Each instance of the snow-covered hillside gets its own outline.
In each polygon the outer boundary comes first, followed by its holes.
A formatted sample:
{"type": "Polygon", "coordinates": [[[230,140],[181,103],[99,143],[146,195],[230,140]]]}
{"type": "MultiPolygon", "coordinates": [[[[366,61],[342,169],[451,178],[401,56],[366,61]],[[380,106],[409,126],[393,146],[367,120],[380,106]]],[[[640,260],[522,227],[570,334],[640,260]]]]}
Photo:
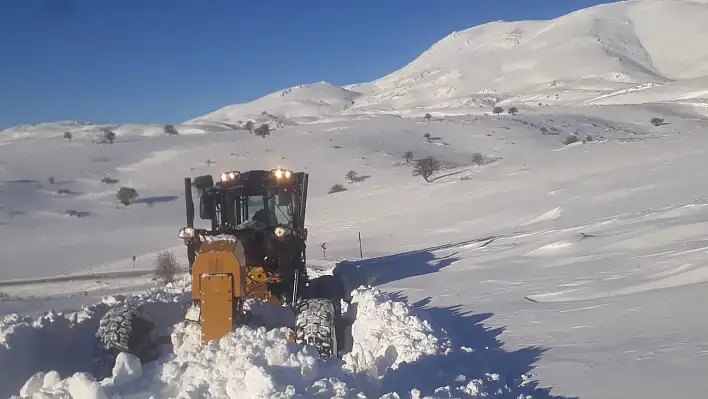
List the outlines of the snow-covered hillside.
{"type": "Polygon", "coordinates": [[[708,32],[705,22],[708,18],[708,2],[692,0],[631,0],[591,7],[548,21],[493,22],[450,34],[403,68],[375,81],[339,87],[324,82],[294,87],[271,94],[249,103],[232,105],[191,121],[242,122],[250,119],[259,123],[286,124],[314,121],[324,117],[344,114],[353,117],[365,113],[421,114],[428,110],[449,114],[460,108],[489,110],[494,106],[529,108],[553,105],[627,104],[692,100],[691,104],[703,104],[708,101],[708,87],[704,78],[708,73],[708,47],[702,45],[708,32]],[[632,93],[651,89],[651,95],[644,96],[632,93]]]}
{"type": "Polygon", "coordinates": [[[354,103],[359,94],[331,84],[327,82],[320,82],[288,88],[265,96],[250,103],[228,106],[211,113],[187,122],[217,121],[242,125],[247,121],[251,120],[259,123],[268,123],[280,125],[296,122],[306,122],[316,120],[318,116],[337,113],[347,109],[354,103]]]}
{"type": "Polygon", "coordinates": [[[708,48],[701,44],[708,33],[705,22],[708,18],[708,3],[677,0],[635,0],[602,5],[578,11],[549,21],[494,22],[450,34],[407,66],[369,84],[368,95],[359,100],[351,110],[391,108],[441,108],[465,106],[480,106],[488,108],[497,102],[504,105],[533,106],[539,104],[575,104],[606,94],[645,84],[663,85],[678,80],[708,76],[708,48]]]}
{"type": "Polygon", "coordinates": [[[233,105],[176,126],[178,134],[165,134],[164,125],[102,124],[68,121],[16,126],[0,134],[0,397],[69,398],[249,398],[352,397],[471,398],[692,398],[704,396],[708,327],[699,306],[708,299],[708,194],[706,160],[708,153],[708,51],[705,46],[708,0],[635,0],[590,8],[550,21],[492,23],[448,36],[401,70],[379,80],[341,88],[324,82],[283,90],[247,104],[233,105]],[[171,249],[186,267],[185,249],[176,231],[185,224],[183,178],[229,170],[266,169],[279,166],[310,172],[308,259],[323,258],[320,244],[327,243],[326,262],[341,261],[335,271],[353,293],[351,347],[345,359],[321,361],[309,349],[289,345],[283,331],[242,327],[218,342],[202,347],[193,328],[178,323],[183,315],[174,308],[191,289],[186,278],[166,287],[152,280],[156,251],[171,249]],[[113,376],[98,382],[87,375],[91,338],[99,318],[112,304],[149,299],[163,311],[171,341],[162,360],[141,366],[128,356],[121,358],[113,376]],[[444,166],[427,182],[412,173],[414,160],[428,156],[438,158],[444,166]],[[243,127],[246,120],[272,125],[272,134],[260,138],[243,127]],[[140,196],[126,207],[115,196],[121,186],[134,187],[140,196]],[[520,107],[517,114],[490,114],[494,104],[520,107]],[[114,143],[103,142],[106,128],[115,133],[114,143]],[[350,169],[358,173],[351,183],[344,176],[350,169]],[[338,183],[347,191],[328,193],[338,183]],[[363,259],[359,252],[359,232],[363,240],[363,259]]]}

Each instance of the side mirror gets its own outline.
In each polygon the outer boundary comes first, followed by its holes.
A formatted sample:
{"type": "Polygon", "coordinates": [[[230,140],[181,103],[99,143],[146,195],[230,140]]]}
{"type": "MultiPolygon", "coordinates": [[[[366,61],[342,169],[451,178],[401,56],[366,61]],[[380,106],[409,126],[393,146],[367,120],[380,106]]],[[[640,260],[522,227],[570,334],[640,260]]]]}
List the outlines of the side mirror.
{"type": "Polygon", "coordinates": [[[206,189],[211,188],[214,184],[213,177],[210,175],[203,175],[194,178],[193,183],[194,187],[199,190],[202,191],[206,189]]]}
{"type": "Polygon", "coordinates": [[[215,210],[215,206],[214,202],[212,198],[209,194],[204,194],[200,196],[200,218],[206,220],[210,220],[214,218],[215,210]]]}

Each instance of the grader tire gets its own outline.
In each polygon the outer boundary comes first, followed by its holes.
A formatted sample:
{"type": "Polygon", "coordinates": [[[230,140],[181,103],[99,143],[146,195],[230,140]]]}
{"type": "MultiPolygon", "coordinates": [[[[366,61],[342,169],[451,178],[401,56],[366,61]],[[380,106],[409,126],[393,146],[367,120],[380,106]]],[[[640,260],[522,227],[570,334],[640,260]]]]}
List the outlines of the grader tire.
{"type": "Polygon", "coordinates": [[[297,309],[295,339],[298,344],[305,345],[311,345],[316,348],[321,358],[337,357],[339,348],[337,340],[336,325],[336,316],[335,307],[329,299],[317,298],[315,299],[305,299],[298,303],[297,309]]]}
{"type": "Polygon", "coordinates": [[[151,321],[141,316],[139,306],[131,304],[117,307],[109,310],[100,321],[98,329],[95,334],[95,340],[93,364],[93,373],[95,378],[100,379],[110,376],[118,354],[122,352],[128,352],[139,358],[143,364],[155,359],[159,353],[159,345],[152,339],[151,332],[155,326],[151,321]]]}

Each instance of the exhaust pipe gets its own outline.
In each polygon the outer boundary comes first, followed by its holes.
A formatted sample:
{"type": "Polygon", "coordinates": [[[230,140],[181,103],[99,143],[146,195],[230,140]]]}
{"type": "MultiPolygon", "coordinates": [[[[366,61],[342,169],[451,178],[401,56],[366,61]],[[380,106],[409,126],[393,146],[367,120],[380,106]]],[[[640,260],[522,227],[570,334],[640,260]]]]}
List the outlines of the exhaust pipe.
{"type": "MultiPolygon", "coordinates": [[[[194,226],[194,221],[195,213],[193,200],[192,195],[192,186],[190,178],[185,178],[185,195],[186,217],[186,226],[193,228],[194,226]]],[[[190,275],[192,272],[192,266],[196,258],[196,255],[193,242],[192,243],[187,244],[187,254],[189,265],[189,269],[190,275]]]]}

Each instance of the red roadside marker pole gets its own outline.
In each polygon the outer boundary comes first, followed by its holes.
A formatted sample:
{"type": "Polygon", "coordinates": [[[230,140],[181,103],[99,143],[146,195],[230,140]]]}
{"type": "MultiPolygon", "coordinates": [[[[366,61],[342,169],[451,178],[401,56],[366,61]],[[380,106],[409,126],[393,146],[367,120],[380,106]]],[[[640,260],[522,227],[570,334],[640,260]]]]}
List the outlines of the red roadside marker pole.
{"type": "Polygon", "coordinates": [[[322,243],[321,246],[321,247],[323,251],[323,258],[326,258],[326,243],[322,243]]]}

